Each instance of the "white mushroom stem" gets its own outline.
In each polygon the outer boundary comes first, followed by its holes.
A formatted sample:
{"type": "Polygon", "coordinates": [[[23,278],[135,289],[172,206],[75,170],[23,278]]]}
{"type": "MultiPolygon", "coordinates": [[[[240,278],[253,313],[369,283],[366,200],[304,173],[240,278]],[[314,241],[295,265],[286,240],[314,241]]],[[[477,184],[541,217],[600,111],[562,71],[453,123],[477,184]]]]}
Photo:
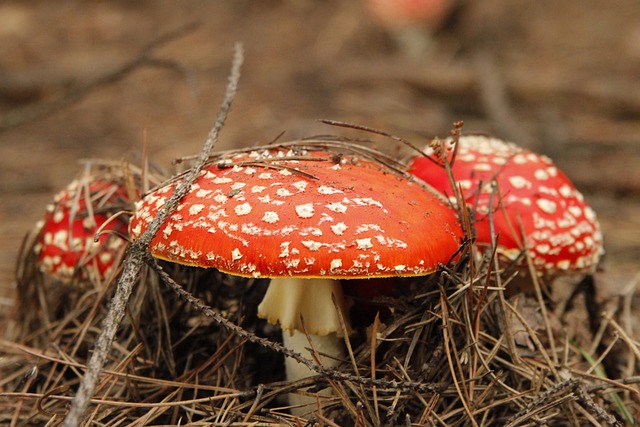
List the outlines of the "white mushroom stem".
{"type": "MultiPolygon", "coordinates": [[[[315,354],[320,359],[320,363],[326,367],[332,367],[337,365],[344,353],[343,345],[343,341],[335,332],[327,335],[306,335],[302,332],[291,329],[290,333],[283,331],[283,342],[284,346],[302,354],[302,356],[315,360],[310,350],[309,340],[312,342],[315,354]]],[[[299,416],[311,413],[316,409],[317,397],[310,395],[305,395],[292,393],[288,396],[291,414],[299,416]]],[[[286,357],[285,360],[285,369],[288,380],[296,380],[306,378],[317,374],[304,365],[291,358],[286,357]]],[[[332,393],[326,389],[317,392],[321,396],[330,396],[332,393]]]]}
{"type": "MultiPolygon", "coordinates": [[[[278,278],[272,280],[264,297],[258,308],[259,315],[274,324],[279,323],[283,330],[283,342],[285,346],[313,360],[315,359],[310,350],[310,339],[322,365],[328,367],[337,365],[344,354],[339,310],[343,313],[342,317],[346,320],[346,306],[342,289],[338,281],[329,279],[278,278]],[[309,335],[309,340],[305,334],[304,329],[309,335]]],[[[290,358],[286,358],[285,363],[287,379],[296,381],[317,374],[304,365],[290,358]]],[[[313,411],[316,401],[315,397],[291,394],[289,398],[292,405],[301,407],[292,409],[292,414],[299,415],[313,411]]]]}

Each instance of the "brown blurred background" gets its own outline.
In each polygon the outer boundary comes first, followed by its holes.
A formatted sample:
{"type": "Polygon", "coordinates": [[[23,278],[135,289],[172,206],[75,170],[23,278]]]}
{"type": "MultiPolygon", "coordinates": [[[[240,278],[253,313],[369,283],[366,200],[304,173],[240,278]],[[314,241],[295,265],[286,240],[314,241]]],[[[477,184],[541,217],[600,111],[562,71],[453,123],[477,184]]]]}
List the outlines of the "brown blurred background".
{"type": "MultiPolygon", "coordinates": [[[[574,181],[600,215],[608,250],[600,283],[614,293],[638,279],[640,252],[640,1],[620,0],[614,3],[603,0],[495,0],[460,2],[433,27],[429,49],[417,56],[395,42],[394,36],[365,13],[360,2],[331,0],[101,1],[4,1],[0,3],[0,279],[2,295],[10,296],[15,260],[23,236],[42,215],[46,203],[80,171],[80,158],[137,159],[145,130],[152,160],[169,170],[172,158],[197,153],[214,120],[226,83],[234,41],[244,42],[246,57],[240,89],[218,149],[269,142],[285,130],[284,140],[321,133],[345,133],[317,122],[320,117],[355,122],[397,134],[420,145],[437,135],[446,136],[453,121],[465,120],[465,131],[486,131],[550,155],[574,181]],[[198,26],[165,40],[161,37],[196,21],[198,26]],[[73,102],[57,105],[79,89],[81,96],[73,102]],[[127,64],[138,64],[122,74],[117,72],[127,64]],[[106,77],[104,84],[92,83],[106,77]]],[[[3,298],[1,311],[12,302],[3,298]]]]}

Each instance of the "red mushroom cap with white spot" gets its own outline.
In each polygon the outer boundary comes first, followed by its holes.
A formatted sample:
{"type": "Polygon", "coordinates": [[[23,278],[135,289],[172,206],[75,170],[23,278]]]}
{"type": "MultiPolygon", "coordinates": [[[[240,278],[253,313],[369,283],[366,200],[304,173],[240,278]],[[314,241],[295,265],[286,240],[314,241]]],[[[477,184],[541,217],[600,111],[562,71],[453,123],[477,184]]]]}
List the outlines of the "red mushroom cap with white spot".
{"type": "MultiPolygon", "coordinates": [[[[239,154],[229,159],[228,166],[211,165],[205,168],[191,189],[152,241],[150,251],[156,257],[183,264],[215,268],[234,275],[261,277],[353,278],[426,275],[436,270],[440,263],[447,263],[458,248],[462,234],[455,213],[449,206],[412,179],[397,173],[377,162],[345,154],[339,157],[324,151],[304,151],[303,160],[293,151],[271,150],[239,154]]],[[[139,202],[129,227],[132,238],[138,238],[178,185],[174,182],[150,193],[139,202]]]]}
{"type": "MultiPolygon", "coordinates": [[[[113,183],[100,180],[92,181],[87,187],[78,180],[74,180],[66,189],[56,195],[53,203],[48,206],[45,216],[38,224],[38,238],[34,246],[40,270],[61,280],[68,281],[74,278],[88,279],[89,268],[96,272],[99,279],[105,278],[113,268],[119,254],[127,243],[123,239],[105,233],[100,236],[98,242],[94,241],[95,233],[108,219],[111,214],[119,209],[112,206],[109,211],[94,205],[89,211],[85,195],[93,196],[106,194],[107,201],[123,197],[124,192],[121,188],[114,193],[110,191],[113,183]]],[[[104,231],[113,231],[123,234],[127,232],[127,223],[119,218],[104,226],[104,231]]]]}
{"type": "MultiPolygon", "coordinates": [[[[462,192],[468,206],[476,208],[475,224],[478,244],[490,244],[489,212],[493,217],[495,232],[499,234],[498,251],[513,260],[522,250],[525,243],[537,271],[551,274],[564,271],[587,272],[595,268],[603,252],[601,231],[595,213],[584,200],[582,195],[549,158],[495,138],[480,136],[464,136],[459,139],[456,156],[452,169],[453,175],[462,192]],[[493,206],[489,204],[494,191],[493,206]]],[[[424,157],[418,156],[410,163],[410,172],[445,194],[452,195],[451,185],[443,168],[424,157]]]]}

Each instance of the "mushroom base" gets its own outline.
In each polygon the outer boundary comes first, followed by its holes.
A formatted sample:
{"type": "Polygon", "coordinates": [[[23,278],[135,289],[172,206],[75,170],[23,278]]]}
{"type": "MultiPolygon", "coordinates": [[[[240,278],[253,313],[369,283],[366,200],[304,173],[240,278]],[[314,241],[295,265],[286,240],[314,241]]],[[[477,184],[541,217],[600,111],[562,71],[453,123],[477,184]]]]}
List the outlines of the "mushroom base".
{"type": "MultiPolygon", "coordinates": [[[[324,336],[314,335],[307,336],[303,333],[292,329],[291,333],[283,333],[283,343],[286,347],[301,353],[304,357],[314,360],[319,359],[321,365],[325,367],[332,367],[336,366],[341,362],[337,357],[344,355],[343,341],[333,333],[324,336]],[[310,351],[310,344],[310,340],[315,351],[310,351]]],[[[317,401],[332,395],[330,389],[324,389],[309,395],[292,393],[288,396],[292,414],[298,416],[304,416],[314,412],[317,408],[317,401]]],[[[286,375],[289,380],[296,380],[306,378],[317,374],[304,365],[291,358],[286,358],[285,363],[286,375]]]]}

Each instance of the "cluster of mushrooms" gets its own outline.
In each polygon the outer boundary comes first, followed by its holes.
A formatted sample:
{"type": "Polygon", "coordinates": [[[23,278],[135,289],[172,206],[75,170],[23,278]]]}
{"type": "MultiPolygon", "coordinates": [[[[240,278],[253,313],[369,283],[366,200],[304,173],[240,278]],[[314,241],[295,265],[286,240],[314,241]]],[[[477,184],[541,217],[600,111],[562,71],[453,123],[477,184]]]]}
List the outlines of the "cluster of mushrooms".
{"type": "MultiPolygon", "coordinates": [[[[603,252],[602,237],[596,216],[575,187],[550,159],[496,138],[468,134],[442,144],[429,144],[423,153],[409,160],[408,168],[378,160],[386,156],[348,143],[332,146],[313,145],[303,141],[224,153],[212,159],[153,240],[149,250],[154,257],[178,264],[216,269],[230,275],[272,279],[259,308],[259,315],[282,328],[284,345],[329,367],[343,362],[343,335],[351,330],[348,313],[349,300],[342,289],[355,283],[367,287],[367,279],[430,275],[457,257],[461,248],[471,237],[479,247],[494,248],[501,259],[530,264],[539,275],[586,274],[593,272],[603,252]],[[458,214],[469,211],[473,224],[473,236],[465,236],[458,214]]],[[[39,240],[35,247],[42,272],[62,280],[112,274],[119,267],[114,253],[126,244],[120,233],[135,241],[144,231],[183,178],[179,175],[141,196],[98,180],[82,186],[74,183],[57,196],[38,226],[39,240]],[[88,213],[89,206],[115,206],[114,200],[135,201],[135,210],[130,218],[121,215],[110,219],[111,209],[88,213]],[[93,242],[97,230],[102,231],[98,243],[93,242]]],[[[307,367],[287,358],[286,375],[291,380],[313,375],[307,367]]],[[[292,406],[310,403],[302,397],[290,396],[292,406]]]]}

